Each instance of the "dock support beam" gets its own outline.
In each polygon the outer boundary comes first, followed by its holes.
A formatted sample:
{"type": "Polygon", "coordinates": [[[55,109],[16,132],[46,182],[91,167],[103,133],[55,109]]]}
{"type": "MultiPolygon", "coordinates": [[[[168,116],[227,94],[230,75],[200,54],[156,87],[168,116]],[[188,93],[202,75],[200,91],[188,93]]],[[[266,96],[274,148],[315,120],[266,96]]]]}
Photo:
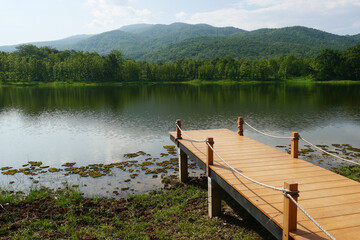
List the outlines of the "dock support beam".
{"type": "Polygon", "coordinates": [[[188,157],[186,153],[181,149],[179,149],[179,181],[184,183],[187,182],[188,178],[188,157]]]}
{"type": "MultiPolygon", "coordinates": [[[[178,152],[179,156],[179,181],[184,183],[185,182],[188,180],[188,166],[187,155],[183,150],[179,148],[178,152]]],[[[178,140],[182,139],[181,130],[181,121],[179,118],[176,122],[175,127],[176,125],[176,137],[175,142],[178,147],[179,147],[179,143],[178,140]]]]}
{"type": "Polygon", "coordinates": [[[218,216],[221,214],[221,192],[222,190],[218,183],[209,177],[208,178],[208,216],[211,218],[218,216]]]}
{"type": "Polygon", "coordinates": [[[291,135],[292,138],[291,143],[291,157],[294,158],[298,158],[298,149],[299,133],[297,132],[292,132],[291,135]]]}
{"type": "MultiPolygon", "coordinates": [[[[293,203],[291,199],[289,199],[285,194],[284,196],[284,200],[283,221],[283,238],[281,239],[286,240],[291,239],[289,235],[290,230],[291,231],[295,231],[297,228],[297,206],[293,203]]],[[[298,192],[297,194],[298,188],[298,183],[291,181],[284,183],[284,189],[291,190],[289,191],[294,191],[294,193],[289,193],[294,199],[296,202],[298,199],[298,192]]]]}

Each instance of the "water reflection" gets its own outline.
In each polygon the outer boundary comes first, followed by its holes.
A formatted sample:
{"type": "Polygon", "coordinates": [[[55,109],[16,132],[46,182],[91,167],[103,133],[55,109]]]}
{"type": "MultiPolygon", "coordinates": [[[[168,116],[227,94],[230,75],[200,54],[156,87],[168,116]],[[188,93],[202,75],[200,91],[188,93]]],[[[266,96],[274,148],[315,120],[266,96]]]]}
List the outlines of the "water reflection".
{"type": "MultiPolygon", "coordinates": [[[[360,147],[360,85],[308,84],[304,85],[288,84],[249,84],[227,85],[203,85],[197,86],[173,84],[165,85],[132,86],[72,87],[0,87],[0,166],[10,165],[17,168],[28,161],[40,161],[55,167],[70,161],[83,165],[94,163],[109,163],[122,160],[123,154],[141,150],[157,156],[162,152],[162,146],[171,144],[167,132],[174,129],[174,120],[182,119],[184,129],[226,128],[236,131],[236,119],[240,114],[247,121],[261,130],[276,135],[289,135],[291,131],[299,131],[301,135],[318,144],[347,143],[360,147]]],[[[287,144],[287,142],[265,138],[245,127],[245,134],[267,144],[274,146],[287,144]]]]}

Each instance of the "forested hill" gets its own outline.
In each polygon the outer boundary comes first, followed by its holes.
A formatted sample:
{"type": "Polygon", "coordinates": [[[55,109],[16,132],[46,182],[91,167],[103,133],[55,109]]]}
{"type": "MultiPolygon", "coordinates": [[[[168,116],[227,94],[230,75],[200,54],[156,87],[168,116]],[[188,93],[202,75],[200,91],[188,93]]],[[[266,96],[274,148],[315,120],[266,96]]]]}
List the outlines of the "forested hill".
{"type": "MultiPolygon", "coordinates": [[[[360,43],[360,35],[348,36],[341,36],[314,29],[299,26],[276,29],[261,29],[253,31],[246,31],[233,27],[219,28],[204,24],[198,24],[194,25],[182,23],[173,23],[175,24],[165,25],[138,24],[123,27],[119,29],[91,36],[85,36],[81,39],[77,38],[72,42],[65,42],[61,40],[52,42],[47,42],[49,47],[54,47],[61,50],[72,49],[82,51],[96,52],[100,54],[105,55],[114,49],[121,51],[127,58],[152,62],[162,62],[173,61],[181,59],[212,59],[216,57],[222,57],[229,56],[240,59],[264,59],[284,55],[292,54],[299,57],[311,58],[317,55],[325,48],[343,50],[347,47],[360,43]]],[[[44,46],[44,43],[35,43],[36,46],[44,46]]],[[[0,51],[9,50],[0,47],[0,51]]]]}
{"type": "Polygon", "coordinates": [[[260,59],[291,54],[300,57],[312,58],[326,48],[341,50],[360,42],[360,35],[350,36],[341,36],[305,27],[296,26],[277,29],[261,29],[249,32],[244,32],[221,37],[202,37],[190,38],[177,43],[173,43],[153,50],[139,58],[140,60],[160,62],[191,58],[194,59],[209,59],[217,57],[222,57],[229,56],[237,58],[260,59]]]}
{"type": "Polygon", "coordinates": [[[76,50],[93,51],[103,54],[107,54],[114,49],[119,50],[127,57],[137,60],[141,59],[145,55],[153,51],[175,43],[180,43],[185,40],[206,36],[216,38],[230,36],[234,34],[244,32],[244,30],[231,27],[219,28],[204,24],[193,25],[181,23],[176,23],[169,25],[163,25],[159,24],[155,25],[148,25],[144,24],[127,26],[113,31],[103,33],[80,42],[70,47],[76,50]]]}

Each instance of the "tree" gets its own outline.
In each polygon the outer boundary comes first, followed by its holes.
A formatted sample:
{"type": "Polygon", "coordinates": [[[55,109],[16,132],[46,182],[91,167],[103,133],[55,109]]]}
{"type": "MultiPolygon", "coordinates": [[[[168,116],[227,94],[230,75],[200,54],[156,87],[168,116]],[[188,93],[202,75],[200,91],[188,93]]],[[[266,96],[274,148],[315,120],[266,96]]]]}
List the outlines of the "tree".
{"type": "Polygon", "coordinates": [[[341,79],[343,75],[342,72],[343,59],[339,51],[335,50],[328,49],[324,49],[320,54],[316,56],[315,61],[315,69],[316,73],[315,75],[316,79],[321,80],[326,80],[341,79]]]}
{"type": "Polygon", "coordinates": [[[345,74],[348,79],[356,80],[360,80],[360,44],[358,44],[353,47],[348,47],[344,53],[345,62],[344,71],[345,74]]]}
{"type": "Polygon", "coordinates": [[[108,80],[117,81],[122,81],[122,74],[121,76],[123,60],[123,55],[120,51],[116,50],[112,50],[105,58],[105,71],[107,74],[107,76],[108,80]]]}

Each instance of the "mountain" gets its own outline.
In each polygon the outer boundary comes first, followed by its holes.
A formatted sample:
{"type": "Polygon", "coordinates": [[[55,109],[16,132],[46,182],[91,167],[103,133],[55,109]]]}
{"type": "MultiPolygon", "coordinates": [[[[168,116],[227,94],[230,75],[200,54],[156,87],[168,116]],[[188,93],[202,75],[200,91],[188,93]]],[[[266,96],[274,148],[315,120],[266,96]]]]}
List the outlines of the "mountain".
{"type": "Polygon", "coordinates": [[[304,57],[313,57],[319,53],[323,48],[342,49],[360,43],[360,35],[350,36],[341,36],[310,28],[296,26],[277,29],[261,29],[253,31],[240,33],[225,37],[200,37],[188,39],[180,42],[166,45],[149,52],[141,57],[140,60],[162,62],[172,60],[172,61],[185,58],[202,59],[211,59],[217,57],[222,57],[229,56],[237,58],[243,58],[258,59],[291,54],[304,57]]]}
{"type": "Polygon", "coordinates": [[[138,24],[125,26],[115,30],[95,35],[82,35],[56,41],[48,42],[32,43],[38,46],[49,46],[61,49],[71,49],[84,51],[97,52],[100,54],[108,54],[111,50],[115,49],[119,50],[128,58],[153,62],[158,62],[173,61],[185,58],[200,59],[209,59],[217,57],[231,56],[237,58],[243,58],[258,59],[290,54],[305,57],[313,57],[325,48],[337,49],[341,50],[353,45],[360,43],[360,34],[351,36],[342,36],[329,33],[315,29],[298,26],[275,29],[260,29],[253,31],[246,31],[232,27],[215,27],[205,24],[196,24],[174,23],[169,25],[159,24],[138,24]]]}
{"type": "Polygon", "coordinates": [[[143,32],[143,31],[153,27],[155,25],[153,24],[132,24],[134,25],[129,25],[121,27],[119,30],[126,32],[133,33],[139,33],[143,32]]]}
{"type": "MultiPolygon", "coordinates": [[[[59,49],[60,50],[62,50],[69,49],[68,45],[72,45],[84,40],[94,35],[89,35],[83,34],[81,35],[77,35],[69,37],[59,40],[51,41],[37,42],[23,43],[26,44],[30,44],[35,45],[39,47],[47,46],[59,49]]],[[[16,46],[20,45],[22,44],[17,44],[19,45],[0,46],[0,51],[11,52],[16,50],[16,46]]]]}
{"type": "Polygon", "coordinates": [[[360,34],[358,34],[351,37],[357,41],[360,41],[360,34]]]}
{"type": "Polygon", "coordinates": [[[204,24],[193,25],[182,23],[174,23],[170,25],[155,24],[157,25],[148,25],[144,24],[127,26],[116,30],[99,34],[71,46],[74,50],[95,51],[101,54],[107,54],[113,49],[117,49],[124,53],[128,58],[138,59],[155,49],[160,48],[169,44],[178,43],[185,40],[202,36],[213,37],[218,38],[216,37],[230,36],[237,33],[246,32],[243,30],[231,27],[219,28],[204,24]]]}

